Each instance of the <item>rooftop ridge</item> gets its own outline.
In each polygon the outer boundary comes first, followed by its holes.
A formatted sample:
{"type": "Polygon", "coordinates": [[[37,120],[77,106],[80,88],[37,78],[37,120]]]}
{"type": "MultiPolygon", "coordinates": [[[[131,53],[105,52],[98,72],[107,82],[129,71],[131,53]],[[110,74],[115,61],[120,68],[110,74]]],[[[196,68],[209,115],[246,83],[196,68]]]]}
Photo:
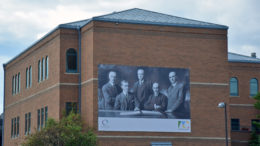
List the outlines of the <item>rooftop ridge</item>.
{"type": "Polygon", "coordinates": [[[234,55],[237,55],[243,57],[247,57],[253,59],[259,60],[260,62],[260,58],[254,58],[250,56],[240,54],[232,52],[227,52],[234,55]]]}

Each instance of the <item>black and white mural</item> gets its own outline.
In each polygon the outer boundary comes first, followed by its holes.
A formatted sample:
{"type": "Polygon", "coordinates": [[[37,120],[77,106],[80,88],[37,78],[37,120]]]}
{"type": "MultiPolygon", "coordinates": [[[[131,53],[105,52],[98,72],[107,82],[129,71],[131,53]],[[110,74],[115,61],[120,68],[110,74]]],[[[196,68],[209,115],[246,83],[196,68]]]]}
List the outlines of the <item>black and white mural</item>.
{"type": "Polygon", "coordinates": [[[98,131],[141,131],[164,132],[191,132],[190,109],[190,89],[189,70],[180,68],[167,68],[153,67],[131,66],[100,64],[98,68],[98,131]]]}

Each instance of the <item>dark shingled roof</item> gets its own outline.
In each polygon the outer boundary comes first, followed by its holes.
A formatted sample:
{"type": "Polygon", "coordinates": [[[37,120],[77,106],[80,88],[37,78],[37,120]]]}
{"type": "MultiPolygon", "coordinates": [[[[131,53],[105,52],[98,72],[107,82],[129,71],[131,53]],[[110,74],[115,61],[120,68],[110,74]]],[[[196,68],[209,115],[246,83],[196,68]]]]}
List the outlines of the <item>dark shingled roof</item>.
{"type": "Polygon", "coordinates": [[[247,56],[239,54],[229,52],[228,55],[228,61],[230,62],[234,62],[249,63],[260,63],[260,59],[259,58],[251,57],[252,56],[247,56]]]}
{"type": "Polygon", "coordinates": [[[143,24],[154,25],[173,26],[188,27],[203,28],[224,29],[228,29],[228,27],[223,25],[221,25],[205,22],[189,19],[179,17],[160,13],[141,9],[137,8],[127,10],[118,12],[114,12],[106,15],[97,16],[90,19],[74,22],[63,24],[61,25],[68,25],[72,27],[79,26],[77,27],[82,27],[93,20],[96,21],[102,21],[111,22],[122,23],[143,24]]]}

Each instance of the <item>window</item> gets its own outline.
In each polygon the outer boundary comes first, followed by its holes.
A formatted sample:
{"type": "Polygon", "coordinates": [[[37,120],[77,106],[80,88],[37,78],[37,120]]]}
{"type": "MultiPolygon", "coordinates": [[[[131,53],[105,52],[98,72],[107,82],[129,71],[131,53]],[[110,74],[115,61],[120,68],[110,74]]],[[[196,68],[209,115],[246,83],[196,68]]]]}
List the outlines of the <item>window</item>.
{"type": "Polygon", "coordinates": [[[30,132],[31,127],[30,129],[31,126],[31,113],[29,112],[30,113],[26,113],[25,116],[25,135],[29,134],[30,132]]]}
{"type": "Polygon", "coordinates": [[[18,115],[17,120],[17,129],[16,134],[18,138],[19,135],[19,122],[20,120],[18,115]]]}
{"type": "Polygon", "coordinates": [[[11,137],[14,138],[19,136],[19,124],[20,120],[19,116],[16,117],[11,119],[11,137]]]}
{"type": "Polygon", "coordinates": [[[75,49],[71,48],[67,50],[66,55],[66,72],[77,72],[77,51],[76,53],[75,49]]]}
{"type": "Polygon", "coordinates": [[[38,82],[42,81],[41,80],[41,60],[39,60],[38,63],[38,82]]]}
{"type": "Polygon", "coordinates": [[[37,112],[37,129],[39,130],[44,127],[45,124],[46,126],[46,122],[48,118],[48,107],[47,106],[44,108],[38,109],[37,112]]]}
{"type": "Polygon", "coordinates": [[[17,73],[15,76],[15,95],[17,92],[17,73]]]}
{"type": "Polygon", "coordinates": [[[40,109],[38,109],[37,112],[37,129],[40,130],[40,109]]]}
{"type": "Polygon", "coordinates": [[[231,129],[232,131],[236,131],[240,130],[240,120],[238,119],[231,119],[231,129]]]}
{"type": "Polygon", "coordinates": [[[48,73],[49,65],[48,67],[49,63],[48,64],[49,61],[48,56],[46,56],[46,59],[45,64],[46,62],[45,68],[46,66],[45,72],[45,76],[47,80],[48,78],[48,73]]]}
{"type": "Polygon", "coordinates": [[[20,91],[20,71],[18,74],[18,84],[17,82],[18,86],[17,88],[18,92],[17,90],[18,94],[20,91]]]}
{"type": "Polygon", "coordinates": [[[29,85],[31,88],[32,84],[32,67],[30,65],[29,70],[29,85]]]}
{"type": "Polygon", "coordinates": [[[29,84],[29,71],[27,67],[26,69],[26,88],[28,88],[29,84]]]}
{"type": "Polygon", "coordinates": [[[251,122],[251,130],[253,131],[260,132],[260,128],[259,128],[253,123],[257,122],[260,122],[260,120],[258,119],[252,119],[251,122]]]}
{"type": "Polygon", "coordinates": [[[250,80],[250,96],[255,96],[258,92],[258,80],[255,78],[254,78],[250,80]]]}
{"type": "Polygon", "coordinates": [[[48,119],[48,107],[46,105],[45,110],[45,127],[48,119]]]}
{"type": "Polygon", "coordinates": [[[26,116],[28,116],[26,112],[25,117],[25,135],[29,134],[28,133],[28,129],[27,124],[28,126],[27,121],[28,117],[26,116]]]}
{"type": "Polygon", "coordinates": [[[41,73],[42,77],[42,80],[45,80],[45,58],[42,58],[42,75],[41,73]]]}
{"type": "Polygon", "coordinates": [[[73,102],[66,102],[66,115],[68,115],[72,110],[75,114],[77,111],[77,103],[73,102]]]}
{"type": "Polygon", "coordinates": [[[14,96],[15,92],[15,76],[13,76],[12,79],[12,93],[14,96]]]}
{"type": "Polygon", "coordinates": [[[14,119],[11,119],[11,136],[13,139],[14,133],[14,119]]]}
{"type": "Polygon", "coordinates": [[[237,78],[233,77],[230,79],[230,96],[238,96],[239,95],[238,92],[238,82],[237,78]]]}

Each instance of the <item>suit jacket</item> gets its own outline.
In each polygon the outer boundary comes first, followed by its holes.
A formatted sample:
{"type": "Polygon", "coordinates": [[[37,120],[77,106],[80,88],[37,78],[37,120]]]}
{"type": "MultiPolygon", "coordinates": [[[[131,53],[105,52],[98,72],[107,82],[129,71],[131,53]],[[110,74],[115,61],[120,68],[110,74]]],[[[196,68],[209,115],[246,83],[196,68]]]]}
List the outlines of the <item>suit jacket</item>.
{"type": "Polygon", "coordinates": [[[152,94],[144,105],[144,109],[147,110],[154,110],[154,104],[162,106],[158,109],[157,110],[161,111],[165,111],[167,107],[167,97],[164,95],[160,93],[159,94],[157,97],[153,95],[152,94]]]}
{"type": "Polygon", "coordinates": [[[122,110],[126,111],[127,110],[133,110],[134,108],[134,99],[133,95],[132,95],[128,93],[128,94],[126,97],[125,95],[122,91],[116,98],[114,108],[116,110],[122,110]]]}
{"type": "Polygon", "coordinates": [[[185,95],[184,86],[182,83],[178,83],[179,82],[177,82],[174,88],[172,85],[168,88],[167,92],[168,94],[168,105],[167,110],[169,110],[173,112],[186,112],[186,110],[184,106],[185,99],[185,95]]]}
{"type": "Polygon", "coordinates": [[[142,111],[145,102],[146,102],[148,98],[152,93],[152,86],[151,82],[147,81],[144,81],[142,85],[140,85],[138,81],[134,83],[133,90],[134,95],[135,99],[135,107],[137,107],[141,109],[142,111]]]}
{"type": "Polygon", "coordinates": [[[114,105],[116,97],[120,92],[120,87],[116,85],[112,86],[109,82],[107,83],[102,87],[102,91],[104,99],[104,109],[106,109],[110,110],[114,108],[114,105]]]}

